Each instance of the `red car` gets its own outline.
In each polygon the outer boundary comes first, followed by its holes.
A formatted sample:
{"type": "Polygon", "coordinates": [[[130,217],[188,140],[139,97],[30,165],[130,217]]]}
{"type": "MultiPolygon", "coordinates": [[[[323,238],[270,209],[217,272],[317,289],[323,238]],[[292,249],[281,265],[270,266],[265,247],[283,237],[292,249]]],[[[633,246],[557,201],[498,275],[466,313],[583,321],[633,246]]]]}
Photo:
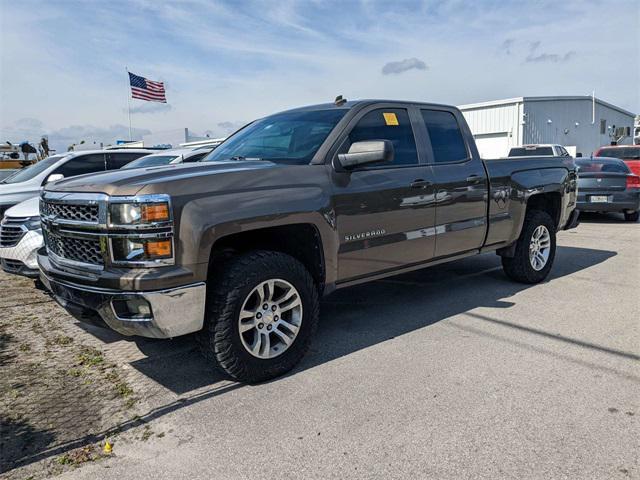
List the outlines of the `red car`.
{"type": "Polygon", "coordinates": [[[605,146],[601,147],[594,153],[593,157],[611,157],[623,160],[629,168],[633,174],[640,176],[640,145],[620,145],[618,146],[605,146]]]}

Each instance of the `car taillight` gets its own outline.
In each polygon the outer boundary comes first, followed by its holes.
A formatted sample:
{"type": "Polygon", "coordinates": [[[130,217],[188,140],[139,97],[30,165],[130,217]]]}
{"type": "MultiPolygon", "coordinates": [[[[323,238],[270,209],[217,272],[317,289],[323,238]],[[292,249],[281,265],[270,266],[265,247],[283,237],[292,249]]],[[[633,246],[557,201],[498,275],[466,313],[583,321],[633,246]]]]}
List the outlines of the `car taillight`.
{"type": "Polygon", "coordinates": [[[632,188],[640,188],[640,177],[636,175],[631,174],[626,176],[626,187],[627,189],[632,188]]]}

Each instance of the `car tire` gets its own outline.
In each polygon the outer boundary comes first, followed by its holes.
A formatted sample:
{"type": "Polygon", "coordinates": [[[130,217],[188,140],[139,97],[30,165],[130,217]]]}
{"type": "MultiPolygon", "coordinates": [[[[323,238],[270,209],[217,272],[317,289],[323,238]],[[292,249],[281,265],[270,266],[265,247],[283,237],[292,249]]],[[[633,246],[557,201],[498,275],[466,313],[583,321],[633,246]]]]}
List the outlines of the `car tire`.
{"type": "Polygon", "coordinates": [[[624,215],[625,221],[630,222],[637,222],[640,217],[640,212],[638,211],[634,211],[636,212],[629,213],[625,212],[624,215]]]}
{"type": "Polygon", "coordinates": [[[308,271],[301,262],[286,254],[269,251],[254,251],[225,259],[224,263],[209,282],[204,327],[198,338],[202,353],[221,371],[235,380],[248,383],[260,382],[282,375],[296,366],[308,350],[319,320],[319,299],[317,287],[308,271]],[[268,300],[270,306],[261,317],[262,303],[268,300]],[[282,335],[293,338],[288,345],[282,340],[282,335]],[[280,300],[290,294],[294,302],[280,300]],[[248,311],[257,311],[253,317],[245,317],[248,311]],[[277,316],[282,306],[282,319],[277,316]],[[256,302],[255,308],[246,302],[256,302]],[[257,350],[251,348],[251,344],[257,345],[257,350]],[[259,314],[264,323],[256,319],[259,314]],[[295,302],[296,308],[289,308],[295,302]],[[276,351],[281,344],[281,352],[276,351]],[[279,297],[281,291],[286,293],[279,297]]]}
{"type": "Polygon", "coordinates": [[[507,276],[513,280],[522,283],[533,284],[541,282],[548,276],[554,261],[556,250],[556,231],[554,223],[550,215],[544,211],[536,210],[531,210],[527,212],[521,233],[516,243],[514,257],[502,257],[502,263],[503,269],[507,276]],[[540,239],[547,239],[548,236],[548,245],[546,253],[541,246],[543,243],[540,239]]]}

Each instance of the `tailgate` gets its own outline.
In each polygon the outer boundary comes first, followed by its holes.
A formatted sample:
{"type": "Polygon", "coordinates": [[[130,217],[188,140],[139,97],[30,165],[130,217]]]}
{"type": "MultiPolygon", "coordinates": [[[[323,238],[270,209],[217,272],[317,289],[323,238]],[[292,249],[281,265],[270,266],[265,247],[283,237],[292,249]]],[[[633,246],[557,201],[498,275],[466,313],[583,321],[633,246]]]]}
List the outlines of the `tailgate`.
{"type": "Polygon", "coordinates": [[[603,174],[601,173],[580,173],[578,181],[578,191],[583,192],[588,191],[607,192],[624,191],[626,188],[626,174],[618,173],[603,174]]]}

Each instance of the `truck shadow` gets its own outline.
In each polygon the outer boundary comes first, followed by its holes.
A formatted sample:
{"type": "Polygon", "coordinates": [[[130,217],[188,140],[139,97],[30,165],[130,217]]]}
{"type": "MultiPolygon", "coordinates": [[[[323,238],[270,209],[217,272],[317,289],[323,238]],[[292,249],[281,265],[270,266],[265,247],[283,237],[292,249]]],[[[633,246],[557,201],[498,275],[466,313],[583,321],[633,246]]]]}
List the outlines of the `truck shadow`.
{"type": "Polygon", "coordinates": [[[578,220],[582,223],[610,224],[625,223],[631,223],[625,221],[623,213],[603,213],[581,212],[578,220]]]}
{"type": "MultiPolygon", "coordinates": [[[[310,350],[299,366],[288,375],[294,375],[302,371],[421,328],[427,327],[449,317],[481,307],[508,308],[514,304],[507,299],[523,290],[536,286],[512,282],[503,274],[499,258],[492,253],[473,257],[337,291],[322,302],[320,325],[310,350]]],[[[167,341],[138,340],[138,346],[148,357],[130,364],[133,368],[179,395],[211,385],[223,379],[200,355],[189,337],[167,341]]],[[[617,254],[612,251],[573,247],[558,247],[556,261],[548,281],[570,275],[603,262],[617,254]]]]}

